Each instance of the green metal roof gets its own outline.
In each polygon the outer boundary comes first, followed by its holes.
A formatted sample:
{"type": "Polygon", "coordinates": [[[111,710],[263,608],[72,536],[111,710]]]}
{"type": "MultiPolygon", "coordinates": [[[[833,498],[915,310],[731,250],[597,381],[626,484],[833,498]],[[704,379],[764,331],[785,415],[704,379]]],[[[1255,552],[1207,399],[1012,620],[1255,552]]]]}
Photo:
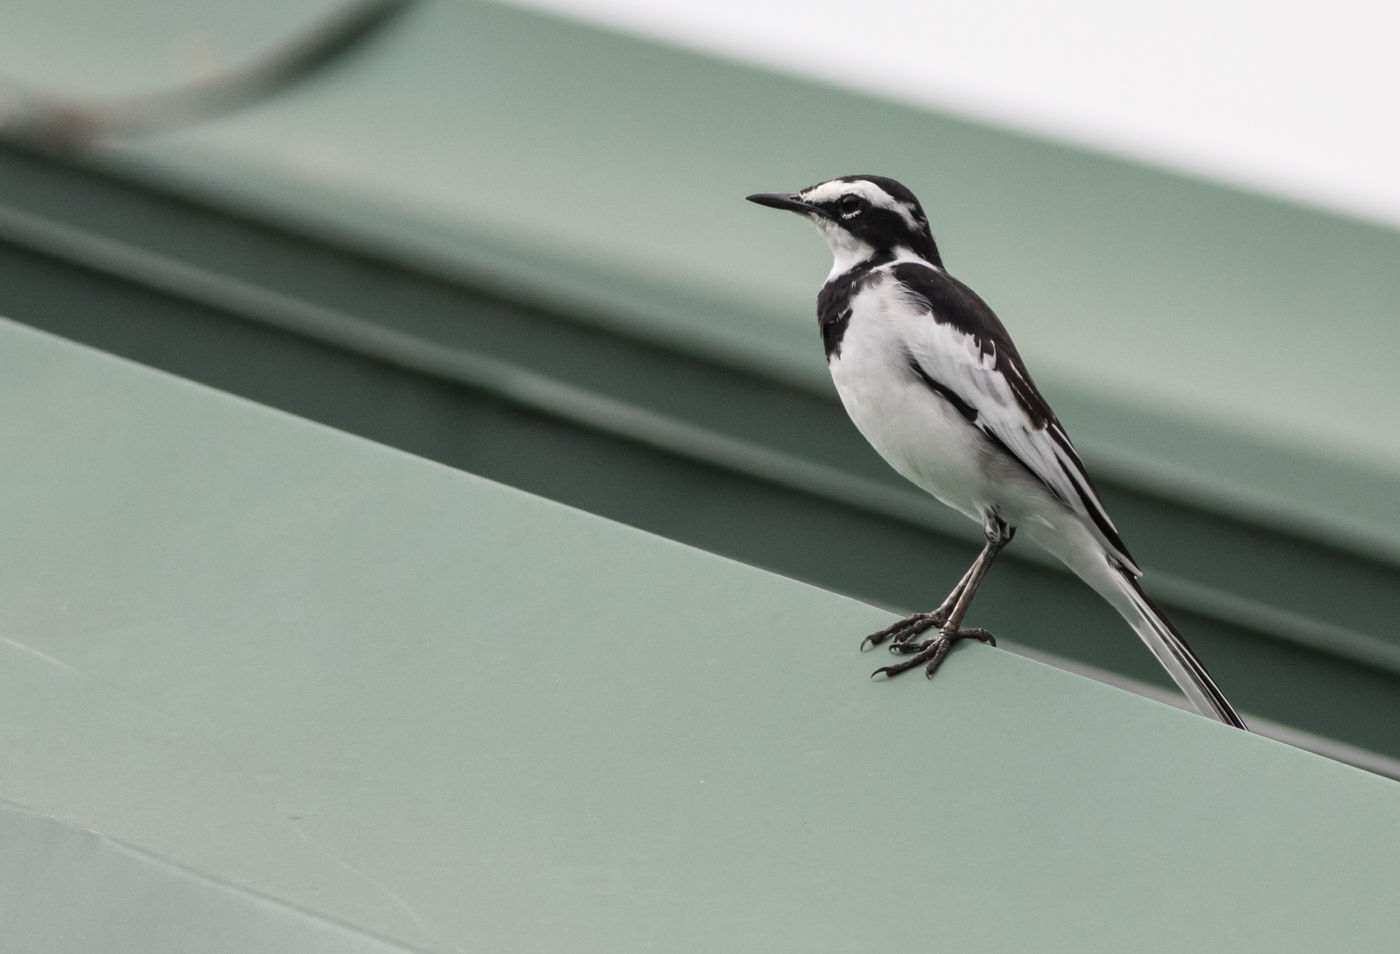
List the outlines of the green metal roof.
{"type": "Polygon", "coordinates": [[[0,907],[8,951],[89,951],[810,950],[1114,951],[1382,949],[1399,930],[1400,789],[1395,783],[980,645],[959,649],[936,680],[871,681],[855,637],[887,620],[877,609],[0,321],[0,526],[0,841],[0,907]]]}
{"type": "MultiPolygon", "coordinates": [[[[261,206],[281,217],[352,231],[379,247],[401,244],[450,263],[515,269],[535,294],[599,303],[602,320],[643,323],[651,332],[820,383],[824,370],[812,340],[808,303],[825,268],[825,249],[789,222],[766,220],[738,201],[749,190],[803,184],[841,171],[882,170],[908,180],[925,197],[951,264],[998,306],[1058,402],[1073,407],[1081,442],[1126,465],[1167,463],[1184,478],[1314,521],[1336,521],[1400,547],[1392,490],[1400,472],[1400,431],[1377,423],[1400,419],[1386,358],[1395,351],[1400,237],[1393,231],[921,110],[759,71],[507,6],[465,2],[421,5],[324,77],[239,114],[124,150],[160,176],[261,206]],[[1358,484],[1340,499],[1318,489],[1312,464],[1321,455],[1358,484]],[[1159,419],[1189,426],[1166,446],[1141,424],[1159,419]],[[1271,448],[1286,473],[1253,466],[1271,448]],[[1362,495],[1367,480],[1386,483],[1384,494],[1362,495]],[[1238,464],[1238,441],[1245,441],[1251,463],[1238,464]]],[[[102,26],[75,38],[51,6],[23,9],[0,43],[11,71],[77,89],[144,88],[171,81],[180,38],[199,37],[225,60],[235,60],[308,23],[335,3],[252,0],[234,10],[207,3],[151,3],[83,13],[102,26]]]]}
{"type": "MultiPolygon", "coordinates": [[[[830,395],[808,306],[826,265],[819,242],[794,225],[756,214],[739,196],[857,170],[898,174],[925,196],[951,264],[1001,311],[1082,449],[1149,580],[1230,694],[1246,711],[1390,755],[1400,755],[1400,651],[1394,623],[1400,580],[1396,395],[1384,357],[1395,351],[1395,233],[952,119],[485,3],[420,5],[323,77],[233,117],[143,143],[78,155],[0,148],[0,312],[194,378],[664,534],[889,606],[926,606],[963,570],[976,531],[900,482],[856,437],[830,395]]],[[[979,622],[1030,641],[1032,648],[1136,679],[1160,680],[1154,662],[1089,591],[1025,547],[1015,547],[975,610],[979,622]]],[[[53,16],[36,7],[7,25],[0,49],[33,75],[126,89],[155,84],[172,33],[188,27],[165,6],[141,4],[105,25],[101,44],[66,44],[53,16]]],[[[260,1],[208,13],[230,56],[259,48],[321,11],[260,1]]]]}
{"type": "Polygon", "coordinates": [[[1388,517],[1369,530],[1400,549],[1394,498],[1336,501],[1306,484],[1229,465],[1229,445],[1198,461],[1195,446],[1175,455],[1155,438],[1133,438],[1144,408],[1260,445],[1284,444],[1291,460],[1327,454],[1350,475],[1400,475],[1400,432],[1374,423],[1400,418],[1385,356],[1395,352],[1400,237],[1390,231],[1032,139],[492,4],[424,5],[331,78],[233,117],[133,149],[165,174],[279,208],[281,214],[346,226],[382,244],[396,239],[469,263],[480,251],[516,258],[535,294],[591,292],[662,334],[821,382],[821,354],[812,344],[809,304],[827,264],[822,244],[787,221],[764,221],[738,199],[756,188],[805,184],[841,171],[882,170],[906,179],[924,196],[952,266],[997,305],[1059,401],[1071,401],[1085,443],[1123,445],[1122,454],[1166,458],[1190,474],[1291,501],[1309,516],[1388,517]],[[563,271],[542,279],[540,262],[563,271]]]}

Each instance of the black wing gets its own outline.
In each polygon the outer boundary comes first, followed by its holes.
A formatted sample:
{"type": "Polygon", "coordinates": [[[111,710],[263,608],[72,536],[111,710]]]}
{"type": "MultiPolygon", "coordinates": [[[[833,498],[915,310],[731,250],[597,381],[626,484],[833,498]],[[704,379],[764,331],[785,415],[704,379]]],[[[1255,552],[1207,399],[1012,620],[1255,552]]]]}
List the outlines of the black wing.
{"type": "Polygon", "coordinates": [[[971,289],[939,269],[919,263],[900,263],[890,270],[910,302],[928,313],[932,319],[920,334],[910,335],[910,359],[920,377],[959,409],[966,417],[1004,447],[1069,508],[1088,517],[1120,564],[1133,574],[1141,574],[1108,515],[1063,426],[1036,387],[1004,326],[994,313],[971,289]]]}

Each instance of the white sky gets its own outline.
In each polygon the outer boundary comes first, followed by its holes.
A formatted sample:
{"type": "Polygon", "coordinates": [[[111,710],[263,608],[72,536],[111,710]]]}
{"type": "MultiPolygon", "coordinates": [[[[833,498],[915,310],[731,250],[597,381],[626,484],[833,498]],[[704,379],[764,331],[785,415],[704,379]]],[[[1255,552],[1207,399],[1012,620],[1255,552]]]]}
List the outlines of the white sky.
{"type": "Polygon", "coordinates": [[[516,0],[701,49],[1088,145],[1400,226],[1400,3],[1336,0],[1324,7],[1263,0],[1175,0],[1148,4],[1111,0],[962,0],[859,0],[708,0],[677,4],[656,0],[516,0]]]}

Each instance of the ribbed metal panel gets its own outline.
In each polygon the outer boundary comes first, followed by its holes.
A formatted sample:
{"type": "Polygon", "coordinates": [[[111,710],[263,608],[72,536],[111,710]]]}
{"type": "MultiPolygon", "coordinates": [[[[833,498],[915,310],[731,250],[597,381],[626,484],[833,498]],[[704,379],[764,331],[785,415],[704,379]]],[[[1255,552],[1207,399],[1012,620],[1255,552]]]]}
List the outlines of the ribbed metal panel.
{"type": "MultiPolygon", "coordinates": [[[[975,530],[903,484],[863,445],[829,392],[648,336],[643,325],[599,322],[485,271],[446,270],[397,259],[389,253],[260,221],[245,212],[170,194],[90,165],[9,147],[0,154],[0,313],[129,357],[663,534],[888,606],[918,608],[934,602],[974,552],[975,530]]],[[[1208,501],[1133,481],[1091,457],[1110,510],[1149,569],[1148,588],[1165,603],[1241,709],[1381,753],[1400,756],[1400,646],[1392,635],[1400,570],[1381,553],[1226,512],[1208,501]]],[[[1161,682],[1155,665],[1120,621],[1077,581],[1025,545],[1011,548],[973,612],[976,619],[1011,640],[1133,678],[1161,682]]]]}

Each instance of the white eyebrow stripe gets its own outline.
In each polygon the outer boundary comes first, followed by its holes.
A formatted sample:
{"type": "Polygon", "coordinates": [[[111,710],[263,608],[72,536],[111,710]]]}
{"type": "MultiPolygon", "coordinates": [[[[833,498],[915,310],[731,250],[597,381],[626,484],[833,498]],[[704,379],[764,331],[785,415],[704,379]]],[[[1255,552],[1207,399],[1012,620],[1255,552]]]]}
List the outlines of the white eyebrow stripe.
{"type": "Polygon", "coordinates": [[[816,203],[821,203],[833,201],[843,195],[854,194],[861,196],[873,207],[885,209],[899,214],[911,231],[919,231],[922,227],[915,217],[911,208],[903,202],[895,198],[873,183],[863,180],[850,181],[832,180],[812,187],[799,194],[803,200],[816,203]]]}

